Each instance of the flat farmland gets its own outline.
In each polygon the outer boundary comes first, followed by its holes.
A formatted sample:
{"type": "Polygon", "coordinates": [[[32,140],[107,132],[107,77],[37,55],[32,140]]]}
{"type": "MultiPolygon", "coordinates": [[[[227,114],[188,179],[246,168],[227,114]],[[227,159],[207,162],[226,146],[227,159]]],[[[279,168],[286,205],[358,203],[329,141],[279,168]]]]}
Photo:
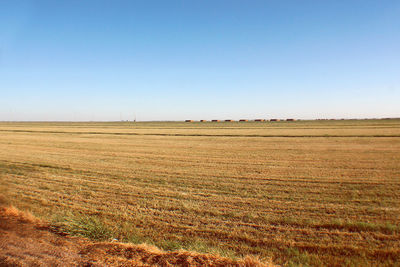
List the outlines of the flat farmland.
{"type": "Polygon", "coordinates": [[[254,255],[285,265],[392,266],[400,263],[400,119],[385,120],[350,120],[328,121],[184,123],[179,122],[41,123],[0,123],[0,192],[9,203],[51,222],[74,234],[81,235],[97,240],[117,240],[125,242],[154,244],[166,250],[186,249],[220,254],[231,257],[254,255]]]}

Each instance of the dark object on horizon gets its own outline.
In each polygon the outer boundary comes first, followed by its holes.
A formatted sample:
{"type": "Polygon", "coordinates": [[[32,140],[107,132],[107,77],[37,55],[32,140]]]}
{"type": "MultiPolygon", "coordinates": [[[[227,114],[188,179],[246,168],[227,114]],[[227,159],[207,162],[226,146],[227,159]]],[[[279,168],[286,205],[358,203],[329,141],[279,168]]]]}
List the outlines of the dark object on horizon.
{"type": "Polygon", "coordinates": [[[239,122],[247,122],[249,120],[245,119],[240,119],[239,122]]]}
{"type": "Polygon", "coordinates": [[[253,121],[260,122],[264,122],[266,120],[264,119],[256,119],[253,121]]]}
{"type": "Polygon", "coordinates": [[[185,120],[185,122],[193,122],[193,120],[185,120]]]}
{"type": "Polygon", "coordinates": [[[220,122],[220,120],[212,120],[212,122],[220,122]]]}
{"type": "Polygon", "coordinates": [[[208,120],[200,120],[200,122],[206,122],[208,120]]]}
{"type": "Polygon", "coordinates": [[[286,121],[296,121],[296,119],[286,119],[286,121]]]}
{"type": "Polygon", "coordinates": [[[227,120],[224,121],[226,122],[234,122],[234,120],[227,119],[227,120]]]}
{"type": "Polygon", "coordinates": [[[280,121],[280,119],[272,119],[269,121],[274,122],[280,121]]]}

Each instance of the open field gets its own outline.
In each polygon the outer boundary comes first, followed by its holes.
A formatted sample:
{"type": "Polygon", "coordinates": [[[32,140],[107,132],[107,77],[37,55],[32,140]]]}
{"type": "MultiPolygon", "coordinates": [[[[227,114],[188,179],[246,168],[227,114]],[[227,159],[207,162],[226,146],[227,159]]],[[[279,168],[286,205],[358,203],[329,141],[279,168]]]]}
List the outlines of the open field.
{"type": "Polygon", "coordinates": [[[212,252],[231,257],[251,254],[269,258],[279,264],[382,266],[392,266],[400,263],[400,120],[362,120],[358,121],[236,122],[206,123],[178,123],[172,122],[134,123],[0,123],[0,191],[10,203],[39,217],[47,219],[71,232],[97,240],[110,240],[115,238],[121,241],[137,243],[147,242],[168,250],[183,248],[203,252],[212,252]]]}

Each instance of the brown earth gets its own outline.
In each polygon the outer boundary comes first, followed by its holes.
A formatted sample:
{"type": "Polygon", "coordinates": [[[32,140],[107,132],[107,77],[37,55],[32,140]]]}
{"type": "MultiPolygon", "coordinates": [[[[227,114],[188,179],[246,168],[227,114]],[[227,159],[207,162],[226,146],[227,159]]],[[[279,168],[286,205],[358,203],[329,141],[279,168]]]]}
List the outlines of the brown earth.
{"type": "Polygon", "coordinates": [[[69,236],[64,233],[59,231],[54,227],[36,218],[30,214],[22,212],[13,207],[3,207],[0,207],[0,266],[274,266],[270,264],[264,264],[253,258],[248,257],[241,260],[234,260],[217,256],[186,251],[166,252],[162,251],[155,247],[144,244],[138,245],[104,242],[92,242],[82,238],[69,236]]]}

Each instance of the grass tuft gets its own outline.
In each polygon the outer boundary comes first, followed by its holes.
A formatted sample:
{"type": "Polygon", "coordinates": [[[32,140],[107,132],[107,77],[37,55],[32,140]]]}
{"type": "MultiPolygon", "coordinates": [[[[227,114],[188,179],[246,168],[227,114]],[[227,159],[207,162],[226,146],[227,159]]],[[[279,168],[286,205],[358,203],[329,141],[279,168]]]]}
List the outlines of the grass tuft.
{"type": "Polygon", "coordinates": [[[111,228],[107,225],[99,218],[94,216],[80,215],[74,215],[70,216],[58,216],[58,219],[54,220],[55,224],[60,227],[65,231],[73,235],[76,235],[88,238],[92,240],[101,241],[110,241],[114,237],[113,232],[111,228]]]}

